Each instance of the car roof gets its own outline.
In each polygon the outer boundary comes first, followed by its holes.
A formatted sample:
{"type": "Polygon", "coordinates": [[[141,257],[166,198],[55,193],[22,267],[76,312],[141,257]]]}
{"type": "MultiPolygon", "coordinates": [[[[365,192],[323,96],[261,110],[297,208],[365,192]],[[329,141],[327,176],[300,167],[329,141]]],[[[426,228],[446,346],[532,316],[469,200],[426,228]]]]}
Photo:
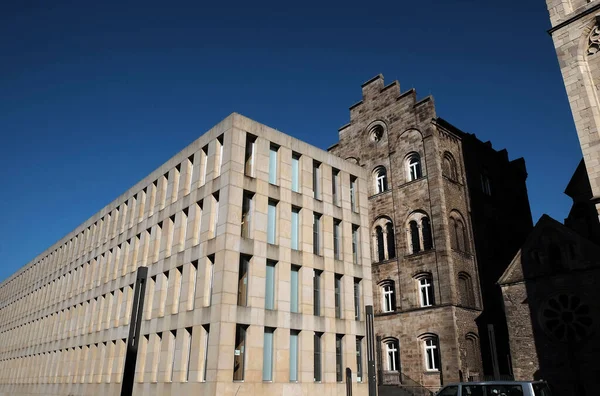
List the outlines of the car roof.
{"type": "Polygon", "coordinates": [[[501,385],[522,384],[530,384],[545,383],[545,381],[538,380],[536,381],[512,381],[508,380],[506,381],[487,381],[465,382],[460,382],[447,384],[446,386],[457,385],[501,385]]]}

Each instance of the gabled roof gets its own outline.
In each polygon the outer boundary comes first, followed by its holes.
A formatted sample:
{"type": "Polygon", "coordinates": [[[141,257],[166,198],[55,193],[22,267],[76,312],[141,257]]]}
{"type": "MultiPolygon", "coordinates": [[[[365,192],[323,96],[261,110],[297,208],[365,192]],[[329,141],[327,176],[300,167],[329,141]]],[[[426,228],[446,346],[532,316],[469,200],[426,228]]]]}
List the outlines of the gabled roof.
{"type": "Polygon", "coordinates": [[[578,253],[581,257],[577,257],[577,268],[580,269],[591,266],[598,265],[600,258],[600,247],[544,213],[538,221],[522,246],[516,254],[508,267],[498,281],[500,285],[520,282],[530,278],[548,275],[548,268],[543,268],[540,264],[530,265],[524,269],[523,263],[527,264],[528,259],[523,260],[532,250],[542,245],[542,240],[546,237],[558,238],[564,243],[562,245],[573,244],[578,246],[578,253]]]}

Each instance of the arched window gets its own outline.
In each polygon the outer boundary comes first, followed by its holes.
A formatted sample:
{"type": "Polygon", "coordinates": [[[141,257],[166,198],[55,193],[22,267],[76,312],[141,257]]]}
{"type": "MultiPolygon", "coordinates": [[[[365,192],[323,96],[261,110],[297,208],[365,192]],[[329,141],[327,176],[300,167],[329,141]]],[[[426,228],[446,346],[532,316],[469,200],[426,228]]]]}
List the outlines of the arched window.
{"type": "Polygon", "coordinates": [[[375,190],[376,194],[381,193],[387,190],[388,188],[387,173],[386,168],[382,166],[378,166],[373,172],[374,177],[375,181],[375,190]]]}
{"type": "Polygon", "coordinates": [[[373,257],[376,262],[380,262],[391,259],[396,258],[395,238],[394,227],[390,218],[386,217],[379,217],[374,223],[372,245],[374,248],[373,257]]]}
{"type": "Polygon", "coordinates": [[[430,220],[425,213],[418,211],[412,213],[409,217],[407,226],[407,236],[409,243],[410,250],[409,254],[414,254],[428,250],[433,249],[433,240],[430,220]]]}
{"type": "Polygon", "coordinates": [[[467,231],[465,225],[458,212],[454,212],[450,219],[451,247],[455,250],[468,253],[469,251],[469,241],[467,231]]]}
{"type": "Polygon", "coordinates": [[[377,253],[378,261],[380,262],[385,260],[385,256],[384,239],[383,231],[381,226],[377,226],[375,229],[377,244],[377,253]]]}
{"type": "Polygon", "coordinates": [[[431,232],[430,221],[428,217],[423,217],[421,221],[421,225],[423,237],[423,246],[424,250],[428,250],[433,248],[432,236],[431,232]]]}
{"type": "Polygon", "coordinates": [[[478,374],[480,367],[480,363],[478,341],[478,337],[473,333],[468,333],[465,338],[466,346],[466,357],[468,372],[468,380],[471,381],[473,380],[473,374],[478,374]]]}
{"type": "Polygon", "coordinates": [[[475,296],[471,276],[466,273],[462,272],[458,274],[459,286],[459,290],[460,304],[464,306],[471,307],[475,307],[475,296]]]}
{"type": "Polygon", "coordinates": [[[417,276],[419,299],[419,303],[421,307],[428,307],[434,305],[434,297],[433,280],[431,274],[424,274],[418,277],[417,276]]]}
{"type": "Polygon", "coordinates": [[[413,253],[417,253],[421,251],[420,244],[420,240],[418,227],[417,222],[414,220],[409,222],[411,242],[412,252],[413,253]]]}
{"type": "Polygon", "coordinates": [[[457,181],[457,174],[456,163],[453,157],[449,152],[445,152],[443,158],[443,162],[442,167],[443,175],[447,177],[449,179],[455,181],[457,181]]]}
{"type": "Polygon", "coordinates": [[[386,339],[382,342],[384,342],[384,347],[386,356],[386,360],[385,365],[386,371],[399,371],[400,366],[399,355],[399,345],[398,340],[394,339],[386,339]]]}
{"type": "Polygon", "coordinates": [[[439,350],[439,340],[437,335],[432,334],[428,334],[420,337],[423,345],[423,351],[424,355],[425,367],[426,371],[439,371],[441,366],[439,350]]]}
{"type": "Polygon", "coordinates": [[[422,169],[421,165],[420,156],[416,153],[412,153],[407,159],[407,165],[408,181],[416,180],[422,177],[422,169]]]}
{"type": "Polygon", "coordinates": [[[395,311],[396,307],[395,298],[395,285],[393,280],[387,280],[380,283],[381,290],[382,296],[382,312],[386,313],[395,311]]]}
{"type": "Polygon", "coordinates": [[[395,238],[394,228],[392,222],[387,222],[386,226],[387,248],[388,258],[392,259],[396,257],[395,238]]]}

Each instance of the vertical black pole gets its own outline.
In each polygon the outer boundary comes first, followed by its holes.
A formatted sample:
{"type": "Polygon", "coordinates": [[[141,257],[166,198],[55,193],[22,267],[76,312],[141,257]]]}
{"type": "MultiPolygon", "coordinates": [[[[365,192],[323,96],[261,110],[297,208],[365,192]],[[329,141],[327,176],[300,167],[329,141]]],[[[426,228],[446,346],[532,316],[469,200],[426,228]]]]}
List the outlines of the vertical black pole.
{"type": "Polygon", "coordinates": [[[369,305],[366,308],[366,326],[367,348],[367,356],[368,378],[369,396],[377,396],[376,372],[375,361],[375,346],[374,325],[374,321],[373,306],[369,305]]]}
{"type": "Polygon", "coordinates": [[[347,367],[346,370],[346,396],[352,396],[352,371],[351,369],[347,367]]]}
{"type": "Polygon", "coordinates": [[[146,283],[148,267],[139,267],[137,271],[137,276],[134,290],[134,294],[129,331],[122,383],[121,396],[132,396],[134,381],[140,332],[144,303],[146,283]]]}

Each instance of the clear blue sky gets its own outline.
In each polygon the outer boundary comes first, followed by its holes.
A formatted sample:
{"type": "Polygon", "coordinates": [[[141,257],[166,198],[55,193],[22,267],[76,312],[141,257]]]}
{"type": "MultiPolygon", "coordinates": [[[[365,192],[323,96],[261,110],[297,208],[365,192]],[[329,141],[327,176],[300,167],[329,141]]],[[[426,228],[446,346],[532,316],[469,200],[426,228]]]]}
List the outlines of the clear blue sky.
{"type": "Polygon", "coordinates": [[[64,1],[6,1],[0,10],[0,205],[0,280],[5,279],[233,111],[235,111],[325,149],[337,141],[337,129],[349,120],[348,107],[361,99],[361,83],[382,72],[387,83],[399,80],[402,91],[415,87],[419,97],[434,95],[438,114],[463,130],[476,133],[481,140],[491,140],[496,149],[507,148],[511,158],[525,157],[529,170],[528,186],[534,221],[544,212],[562,221],[568,212],[570,199],[562,194],[581,154],[551,38],[546,32],[550,26],[544,0],[473,1],[406,1],[343,3],[305,1],[268,3],[247,2],[162,2],[64,1]]]}

